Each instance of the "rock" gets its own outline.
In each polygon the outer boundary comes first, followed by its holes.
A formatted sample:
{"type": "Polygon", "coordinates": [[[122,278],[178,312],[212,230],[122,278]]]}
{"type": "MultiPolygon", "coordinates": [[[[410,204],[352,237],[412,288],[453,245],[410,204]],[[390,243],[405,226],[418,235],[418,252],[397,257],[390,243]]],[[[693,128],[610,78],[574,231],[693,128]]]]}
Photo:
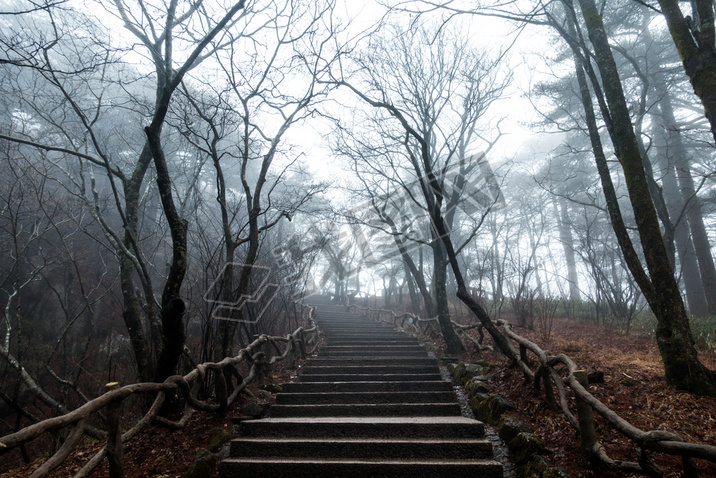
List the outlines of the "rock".
{"type": "Polygon", "coordinates": [[[488,393],[491,389],[490,385],[485,381],[481,380],[477,380],[477,377],[472,377],[464,386],[466,390],[469,395],[473,395],[479,393],[488,393]]]}
{"type": "Polygon", "coordinates": [[[492,367],[494,364],[484,360],[477,360],[474,362],[473,363],[481,366],[486,369],[492,367]]]}
{"type": "Polygon", "coordinates": [[[259,390],[257,394],[258,398],[265,399],[270,399],[272,398],[272,394],[269,392],[265,390],[259,390]]]}
{"type": "Polygon", "coordinates": [[[273,394],[282,392],[283,390],[282,386],[277,384],[266,384],[260,387],[261,389],[273,394]]]}
{"type": "Polygon", "coordinates": [[[478,392],[471,395],[471,401],[472,399],[475,403],[479,403],[489,399],[489,395],[482,393],[478,392]]]}
{"type": "Polygon", "coordinates": [[[471,376],[475,377],[474,376],[479,373],[484,369],[481,365],[473,363],[471,363],[465,365],[465,369],[467,373],[474,374],[471,376]]]}
{"type": "Polygon", "coordinates": [[[531,433],[521,432],[508,442],[508,446],[513,456],[515,462],[518,467],[524,466],[530,463],[536,456],[545,452],[542,441],[535,435],[531,433]]]}
{"type": "Polygon", "coordinates": [[[464,378],[466,373],[465,364],[461,363],[455,366],[454,366],[451,372],[451,374],[454,380],[459,383],[462,383],[462,379],[464,378]]]}
{"type": "Polygon", "coordinates": [[[474,388],[477,392],[482,393],[489,393],[491,389],[490,385],[487,383],[483,381],[475,381],[474,384],[474,388]]]}
{"type": "Polygon", "coordinates": [[[489,423],[493,425],[497,425],[501,422],[502,415],[515,408],[513,404],[499,395],[493,395],[482,401],[471,400],[471,405],[478,419],[489,423]]]}
{"type": "Polygon", "coordinates": [[[208,449],[203,449],[198,452],[194,461],[181,475],[182,478],[209,478],[216,466],[217,459],[208,449]]]}
{"type": "Polygon", "coordinates": [[[206,448],[212,453],[216,453],[220,450],[222,446],[234,437],[227,431],[223,429],[212,429],[209,433],[209,443],[206,448]]]}
{"type": "Polygon", "coordinates": [[[491,397],[487,394],[483,393],[476,393],[475,396],[475,398],[481,401],[487,400],[491,397]]]}
{"type": "Polygon", "coordinates": [[[479,374],[483,371],[483,365],[476,363],[467,364],[461,363],[456,365],[450,364],[447,365],[449,371],[455,381],[463,385],[467,383],[467,381],[477,376],[484,376],[479,374]]]}
{"type": "Polygon", "coordinates": [[[533,434],[534,430],[530,424],[518,420],[512,417],[507,417],[502,423],[499,429],[499,437],[506,443],[510,442],[513,439],[520,433],[528,433],[533,434]]]}
{"type": "Polygon", "coordinates": [[[229,443],[225,443],[221,448],[217,454],[219,461],[222,461],[226,459],[230,458],[231,452],[231,444],[229,443]]]}
{"type": "Polygon", "coordinates": [[[267,405],[260,405],[254,402],[252,402],[247,405],[239,409],[239,411],[242,415],[254,417],[259,417],[266,413],[267,409],[267,405]]]}
{"type": "Polygon", "coordinates": [[[459,382],[464,385],[468,381],[482,372],[483,369],[482,366],[474,363],[464,364],[464,372],[460,378],[459,382]]]}

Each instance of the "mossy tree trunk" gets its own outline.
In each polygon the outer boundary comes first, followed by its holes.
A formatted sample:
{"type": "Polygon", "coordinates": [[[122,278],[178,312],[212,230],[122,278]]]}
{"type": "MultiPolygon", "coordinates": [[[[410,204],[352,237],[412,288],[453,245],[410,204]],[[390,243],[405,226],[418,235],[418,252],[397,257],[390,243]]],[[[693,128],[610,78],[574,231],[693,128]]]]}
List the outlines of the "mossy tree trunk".
{"type": "MultiPolygon", "coordinates": [[[[611,121],[613,143],[625,178],[631,205],[636,221],[647,271],[643,270],[640,262],[635,262],[634,250],[622,226],[614,228],[629,267],[640,286],[657,320],[656,337],[664,365],[667,382],[675,388],[705,395],[716,395],[716,375],[700,362],[691,333],[688,317],[674,273],[669,261],[653,201],[648,187],[646,174],[621,83],[601,17],[593,0],[579,0],[589,37],[593,46],[611,121]]],[[[622,221],[610,210],[613,223],[622,221]]]]}
{"type": "Polygon", "coordinates": [[[192,8],[177,19],[177,1],[173,0],[166,5],[164,28],[157,37],[152,23],[138,23],[121,2],[116,1],[117,12],[124,22],[125,27],[146,47],[153,61],[156,75],[156,100],[150,124],[145,129],[146,143],[130,178],[124,181],[125,203],[125,232],[121,257],[121,277],[124,306],[123,316],[130,333],[140,375],[143,380],[162,381],[174,373],[185,341],[183,318],[185,305],[179,296],[187,268],[187,221],[177,212],[172,194],[172,183],[161,141],[162,130],[173,94],[189,71],[202,61],[202,54],[214,39],[244,7],[245,0],[237,0],[207,33],[194,44],[183,63],[176,65],[173,58],[173,42],[176,29],[182,28],[187,18],[198,11],[198,7],[192,8]],[[138,253],[137,232],[140,190],[147,171],[151,164],[156,168],[157,184],[163,210],[169,226],[172,242],[172,258],[169,273],[162,292],[161,309],[157,311],[154,302],[154,294],[149,275],[138,253]],[[144,312],[134,289],[133,275],[136,271],[140,275],[147,304],[144,312]]]}
{"type": "Polygon", "coordinates": [[[714,19],[714,3],[710,0],[691,0],[692,15],[685,18],[677,0],[658,0],[665,18],[674,43],[682,60],[684,70],[690,81],[695,93],[699,98],[704,108],[704,113],[710,124],[712,136],[716,142],[716,53],[714,19]]]}

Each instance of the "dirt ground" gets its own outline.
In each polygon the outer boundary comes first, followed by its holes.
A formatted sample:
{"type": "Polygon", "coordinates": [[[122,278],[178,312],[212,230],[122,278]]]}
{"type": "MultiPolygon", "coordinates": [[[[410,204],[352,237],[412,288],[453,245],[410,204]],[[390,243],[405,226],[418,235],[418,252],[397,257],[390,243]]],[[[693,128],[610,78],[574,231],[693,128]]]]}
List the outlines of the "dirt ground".
{"type": "MultiPolygon", "coordinates": [[[[716,399],[699,397],[676,391],[666,385],[663,375],[663,369],[656,345],[652,339],[636,333],[627,336],[620,332],[610,331],[600,326],[573,321],[555,319],[550,342],[545,344],[536,332],[517,328],[512,329],[518,334],[528,338],[550,353],[565,353],[587,372],[604,372],[604,383],[590,384],[590,390],[593,395],[633,425],[645,431],[660,430],[674,432],[688,442],[710,444],[716,444],[716,399]]],[[[501,367],[493,370],[490,382],[493,392],[502,395],[515,405],[515,414],[523,421],[531,423],[537,435],[543,439],[552,465],[565,468],[572,477],[623,477],[628,475],[624,473],[588,470],[581,466],[579,455],[579,438],[560,412],[555,412],[545,405],[543,393],[523,384],[523,374],[518,370],[501,367]]],[[[632,443],[607,425],[601,417],[597,417],[597,435],[611,457],[618,460],[637,461],[636,448],[632,443]]],[[[664,468],[666,477],[681,476],[681,459],[657,453],[653,458],[658,465],[664,468]]],[[[710,477],[716,476],[716,464],[698,459],[699,476],[710,477]]],[[[458,358],[467,362],[479,358],[495,361],[489,353],[476,354],[469,351],[458,358]]],[[[716,369],[712,356],[702,358],[712,369],[716,369]]]]}

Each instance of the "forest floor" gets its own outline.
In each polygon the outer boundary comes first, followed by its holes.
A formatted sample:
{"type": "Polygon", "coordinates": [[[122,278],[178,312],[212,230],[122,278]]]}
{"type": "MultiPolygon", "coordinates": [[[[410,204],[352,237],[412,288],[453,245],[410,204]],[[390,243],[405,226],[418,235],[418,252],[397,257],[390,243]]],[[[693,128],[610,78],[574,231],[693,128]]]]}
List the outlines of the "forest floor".
{"type": "MultiPolygon", "coordinates": [[[[645,431],[662,430],[676,433],[687,442],[709,444],[716,444],[716,399],[695,396],[673,390],[666,383],[659,353],[653,339],[636,332],[629,335],[593,324],[563,319],[555,319],[549,341],[545,341],[537,331],[512,327],[516,333],[531,340],[551,354],[565,353],[580,367],[588,372],[604,372],[604,382],[589,385],[589,390],[595,397],[633,425],[645,431]]],[[[623,477],[629,475],[622,472],[590,471],[580,465],[579,438],[562,414],[551,410],[546,404],[543,393],[525,385],[522,371],[501,366],[491,370],[491,393],[499,394],[516,405],[513,415],[533,426],[535,432],[543,441],[552,465],[564,468],[573,477],[623,477]]],[[[636,448],[633,443],[611,428],[601,417],[597,417],[597,436],[612,459],[637,462],[636,448]]],[[[680,458],[658,454],[653,457],[655,462],[665,470],[665,477],[681,476],[682,467],[680,458]]],[[[716,464],[698,459],[699,476],[716,477],[716,464]]],[[[495,362],[487,351],[480,354],[468,352],[458,357],[463,363],[480,359],[495,362]]],[[[700,357],[710,368],[716,370],[716,361],[712,355],[700,357]]]]}
{"type": "MultiPolygon", "coordinates": [[[[151,425],[124,446],[125,478],[179,478],[195,460],[198,452],[205,449],[209,443],[212,430],[219,429],[230,431],[234,425],[231,419],[240,416],[239,409],[251,402],[262,404],[274,402],[275,396],[268,397],[257,384],[253,383],[246,388],[259,399],[254,399],[244,394],[231,406],[226,415],[200,411],[195,411],[184,429],[176,430],[158,425],[151,425]]],[[[105,443],[95,443],[79,447],[64,463],[48,476],[55,477],[72,477],[103,447],[105,443]]],[[[46,460],[48,456],[42,456],[27,464],[18,466],[3,472],[7,467],[0,464],[0,478],[27,477],[46,460]]],[[[296,380],[300,370],[286,370],[281,362],[272,366],[265,383],[283,383],[296,380]]],[[[110,473],[105,459],[89,476],[93,478],[106,477],[110,473]]],[[[3,460],[10,458],[19,463],[19,452],[16,456],[4,456],[3,460]]],[[[218,478],[218,466],[213,469],[211,478],[218,478]]],[[[296,360],[299,367],[304,361],[296,360]]],[[[177,414],[173,419],[179,419],[181,415],[177,414]]]]}
{"type": "MultiPolygon", "coordinates": [[[[643,430],[666,430],[676,433],[688,442],[716,444],[716,399],[693,396],[673,390],[666,385],[659,355],[653,340],[636,332],[628,336],[593,324],[556,319],[549,342],[540,339],[537,332],[516,328],[515,332],[529,338],[551,353],[566,353],[581,367],[589,372],[600,371],[604,373],[604,383],[590,384],[590,392],[625,419],[643,430]]],[[[196,411],[186,428],[177,432],[160,426],[151,426],[125,446],[126,477],[179,477],[195,459],[197,452],[207,446],[211,429],[231,429],[231,418],[238,414],[239,402],[224,416],[196,411]]],[[[542,395],[531,387],[523,385],[523,377],[520,370],[505,368],[504,363],[490,370],[492,392],[502,395],[515,405],[514,415],[533,426],[536,434],[543,440],[551,463],[566,469],[572,478],[605,477],[625,477],[625,473],[593,472],[580,466],[578,437],[560,413],[552,411],[545,404],[542,395]]],[[[597,435],[613,459],[636,461],[635,446],[598,419],[597,435]]],[[[78,449],[52,476],[72,476],[103,445],[95,444],[78,449]]],[[[666,477],[681,476],[680,459],[656,454],[655,461],[664,468],[666,477]]],[[[45,460],[38,459],[31,463],[0,474],[0,478],[27,476],[45,460]]],[[[271,380],[277,383],[296,380],[297,372],[284,370],[279,366],[270,372],[271,380]]],[[[478,359],[496,362],[492,355],[467,352],[459,357],[459,361],[470,362],[478,359]]],[[[699,460],[700,476],[716,476],[716,465],[699,460]]],[[[90,476],[107,476],[106,462],[90,476]]],[[[714,357],[703,357],[711,359],[709,366],[716,370],[714,357]]],[[[259,394],[255,384],[251,389],[253,393],[259,394]]],[[[267,397],[261,401],[272,401],[267,397]]]]}

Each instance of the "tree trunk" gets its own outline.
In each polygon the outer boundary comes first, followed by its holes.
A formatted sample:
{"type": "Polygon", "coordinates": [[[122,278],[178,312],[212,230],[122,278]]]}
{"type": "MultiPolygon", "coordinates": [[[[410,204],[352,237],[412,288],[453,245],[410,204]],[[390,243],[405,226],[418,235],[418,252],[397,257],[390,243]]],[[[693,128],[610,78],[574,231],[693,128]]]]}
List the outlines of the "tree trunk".
{"type": "MultiPolygon", "coordinates": [[[[708,304],[700,276],[698,264],[688,229],[688,221],[680,216],[685,205],[678,186],[672,161],[671,161],[667,150],[671,147],[666,136],[665,132],[657,121],[653,121],[654,129],[654,141],[657,147],[657,154],[662,181],[664,197],[669,215],[673,221],[674,234],[675,249],[681,265],[681,274],[686,292],[686,297],[690,313],[699,316],[706,316],[709,312],[708,304]]],[[[671,265],[675,267],[675,263],[673,260],[671,265]]]]}
{"type": "MultiPolygon", "coordinates": [[[[156,335],[161,332],[157,330],[153,323],[155,319],[153,291],[148,276],[144,276],[143,285],[144,293],[147,303],[144,311],[138,296],[135,281],[135,274],[143,274],[142,270],[137,270],[135,262],[122,250],[118,250],[120,277],[123,301],[123,319],[128,331],[137,365],[137,372],[141,381],[149,382],[154,379],[156,368],[154,349],[154,343],[157,339],[156,335]]],[[[152,160],[151,150],[147,141],[141,153],[130,178],[123,182],[123,187],[125,206],[125,220],[124,227],[123,248],[135,257],[137,261],[141,260],[136,245],[137,236],[141,185],[147,170],[152,160]]]]}
{"type": "Polygon", "coordinates": [[[155,116],[151,124],[144,129],[152,155],[157,175],[157,184],[164,213],[168,223],[172,242],[172,261],[162,295],[162,308],[160,313],[162,328],[158,365],[154,381],[161,382],[174,373],[184,345],[185,337],[183,319],[185,308],[184,302],[179,298],[187,269],[187,234],[188,222],[180,216],[174,204],[171,180],[160,138],[163,124],[174,88],[166,85],[159,99],[155,116]]]}
{"type": "Polygon", "coordinates": [[[612,121],[614,145],[625,176],[629,197],[635,217],[651,285],[644,293],[657,320],[656,337],[664,365],[667,382],[675,388],[705,395],[716,395],[716,375],[700,362],[693,340],[687,315],[678,286],[669,262],[654,205],[650,194],[642,161],[617,69],[608,41],[602,19],[593,0],[579,0],[589,37],[593,47],[612,121]]]}
{"type": "Polygon", "coordinates": [[[690,81],[695,93],[699,98],[704,108],[704,113],[710,124],[713,138],[716,142],[716,51],[714,25],[714,6],[712,0],[695,0],[691,1],[693,16],[693,20],[684,16],[680,8],[678,0],[658,0],[665,18],[674,43],[682,60],[684,70],[690,81]]]}
{"type": "Polygon", "coordinates": [[[665,132],[670,154],[669,161],[676,169],[676,175],[683,201],[686,205],[686,214],[697,259],[703,289],[708,306],[708,314],[716,315],[716,269],[711,251],[710,243],[704,223],[700,200],[697,196],[688,156],[680,133],[678,129],[672,106],[671,95],[663,85],[659,94],[659,110],[661,114],[662,124],[661,126],[665,132]]]}
{"type": "MultiPolygon", "coordinates": [[[[419,252],[421,261],[420,269],[416,266],[411,256],[410,256],[403,240],[400,236],[396,225],[392,218],[378,212],[391,229],[391,233],[400,253],[406,268],[408,269],[414,278],[424,302],[426,314],[428,318],[436,317],[437,311],[433,299],[427,287],[422,270],[422,247],[419,252]]],[[[419,308],[414,311],[418,314],[419,308]]]]}
{"type": "Polygon", "coordinates": [[[566,200],[560,198],[558,207],[556,200],[554,203],[555,215],[557,220],[560,238],[563,248],[568,274],[569,295],[572,302],[576,303],[581,300],[579,289],[574,247],[574,241],[571,228],[571,221],[566,200]]]}
{"type": "MultiPolygon", "coordinates": [[[[678,217],[681,217],[682,211],[686,205],[686,221],[681,220],[682,230],[691,230],[691,237],[685,232],[680,233],[688,237],[680,240],[685,243],[678,248],[688,252],[688,245],[692,244],[698,262],[698,273],[692,264],[686,265],[685,260],[683,273],[687,291],[687,297],[692,315],[716,315],[716,271],[709,241],[703,221],[700,202],[696,195],[689,158],[674,114],[671,96],[664,73],[658,58],[653,49],[649,49],[647,54],[654,71],[652,75],[652,82],[654,90],[654,97],[658,99],[658,113],[652,116],[656,140],[660,142],[663,163],[662,171],[668,168],[670,178],[675,176],[681,195],[680,200],[672,190],[676,190],[670,179],[668,196],[674,198],[674,204],[678,204],[678,217]],[[700,287],[703,292],[689,292],[687,280],[695,280],[700,277],[700,287]],[[704,299],[707,305],[705,309],[702,303],[704,299]]],[[[644,32],[645,43],[651,43],[652,38],[647,28],[644,32]]],[[[645,7],[645,16],[650,13],[645,7]]]]}
{"type": "Polygon", "coordinates": [[[433,283],[434,287],[438,321],[446,343],[448,353],[455,354],[461,353],[465,350],[463,345],[452,325],[447,294],[447,262],[443,243],[438,237],[431,245],[433,252],[434,278],[433,283]]]}
{"type": "Polygon", "coordinates": [[[420,299],[416,290],[414,282],[413,275],[405,262],[403,262],[404,269],[405,283],[407,283],[411,302],[412,311],[414,315],[421,316],[421,304],[420,299]]]}

